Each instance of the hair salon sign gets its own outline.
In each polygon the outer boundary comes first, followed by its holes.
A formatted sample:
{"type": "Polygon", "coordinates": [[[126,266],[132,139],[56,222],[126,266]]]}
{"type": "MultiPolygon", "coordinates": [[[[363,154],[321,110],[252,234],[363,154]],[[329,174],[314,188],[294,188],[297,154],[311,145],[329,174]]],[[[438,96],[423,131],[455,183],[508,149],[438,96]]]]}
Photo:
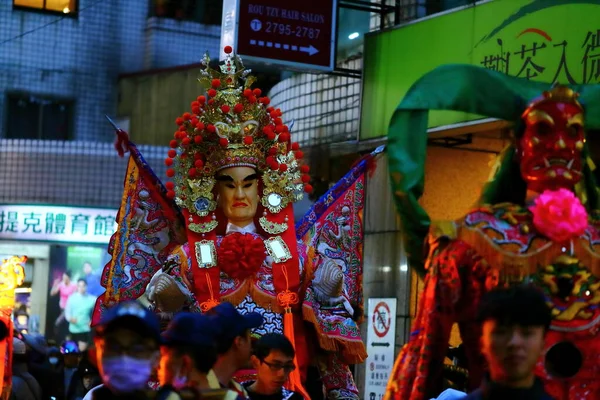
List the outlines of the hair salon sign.
{"type": "Polygon", "coordinates": [[[5,205],[0,205],[0,240],[20,240],[96,244],[107,244],[117,228],[115,220],[117,213],[117,209],[103,209],[79,207],[71,207],[48,205],[5,205]]]}

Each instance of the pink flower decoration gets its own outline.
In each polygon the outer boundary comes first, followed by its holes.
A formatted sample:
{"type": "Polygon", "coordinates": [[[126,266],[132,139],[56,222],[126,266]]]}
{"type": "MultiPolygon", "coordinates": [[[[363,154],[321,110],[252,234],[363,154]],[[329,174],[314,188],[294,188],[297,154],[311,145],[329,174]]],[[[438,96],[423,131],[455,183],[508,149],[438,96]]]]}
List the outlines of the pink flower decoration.
{"type": "Polygon", "coordinates": [[[570,191],[566,189],[560,189],[556,191],[546,190],[535,199],[534,205],[529,208],[533,215],[533,221],[534,225],[539,232],[555,242],[566,242],[583,234],[588,226],[588,216],[585,208],[577,197],[570,191]]]}

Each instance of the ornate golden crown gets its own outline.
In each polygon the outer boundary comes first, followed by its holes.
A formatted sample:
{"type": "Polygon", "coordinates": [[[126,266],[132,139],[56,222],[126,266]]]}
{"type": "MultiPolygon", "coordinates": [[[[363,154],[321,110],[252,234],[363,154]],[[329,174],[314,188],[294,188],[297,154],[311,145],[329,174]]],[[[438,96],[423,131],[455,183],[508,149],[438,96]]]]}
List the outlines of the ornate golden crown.
{"type": "Polygon", "coordinates": [[[527,108],[523,114],[525,116],[534,108],[535,108],[541,104],[549,102],[556,102],[573,104],[583,110],[583,108],[578,99],[579,98],[579,94],[569,87],[564,85],[554,84],[551,89],[542,93],[542,95],[531,101],[527,108]]]}
{"type": "Polygon", "coordinates": [[[313,189],[308,183],[308,167],[300,165],[299,160],[304,156],[297,143],[291,143],[289,128],[283,123],[281,110],[269,106],[270,101],[258,88],[250,89],[255,79],[244,66],[240,57],[234,54],[228,45],[225,49],[226,58],[218,70],[210,68],[208,53],[202,60],[200,83],[211,89],[191,103],[191,110],[175,120],[179,127],[170,143],[171,149],[165,162],[168,167],[167,174],[173,181],[167,182],[168,196],[175,199],[179,205],[200,216],[205,216],[216,208],[212,193],[215,182],[215,174],[222,169],[234,166],[248,166],[256,169],[262,176],[264,191],[263,204],[267,207],[265,200],[269,193],[278,195],[277,207],[268,207],[271,211],[282,209],[290,202],[301,198],[302,190],[309,192],[313,189]]]}

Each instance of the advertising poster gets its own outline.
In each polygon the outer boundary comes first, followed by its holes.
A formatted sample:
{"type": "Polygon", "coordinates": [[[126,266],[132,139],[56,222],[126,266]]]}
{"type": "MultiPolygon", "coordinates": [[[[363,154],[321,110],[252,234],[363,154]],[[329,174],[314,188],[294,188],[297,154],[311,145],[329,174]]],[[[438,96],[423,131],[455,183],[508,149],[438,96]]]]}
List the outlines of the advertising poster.
{"type": "Polygon", "coordinates": [[[66,246],[56,245],[51,247],[50,258],[49,295],[47,304],[46,337],[54,340],[58,344],[67,339],[81,341],[87,341],[81,330],[86,330],[83,325],[91,315],[94,301],[104,290],[100,283],[101,276],[104,265],[111,259],[105,247],[77,246],[66,246]],[[69,300],[74,294],[78,300],[80,295],[86,301],[79,301],[71,307],[73,313],[79,315],[78,321],[74,315],[71,321],[67,321],[65,313],[69,300]]]}

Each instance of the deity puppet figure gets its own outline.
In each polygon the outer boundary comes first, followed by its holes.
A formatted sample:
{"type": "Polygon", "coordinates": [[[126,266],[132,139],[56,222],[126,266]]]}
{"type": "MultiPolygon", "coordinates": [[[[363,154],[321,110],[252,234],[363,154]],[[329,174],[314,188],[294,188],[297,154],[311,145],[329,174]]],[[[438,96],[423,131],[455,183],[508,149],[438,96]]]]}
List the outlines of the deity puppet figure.
{"type": "MultiPolygon", "coordinates": [[[[269,99],[251,86],[255,80],[229,46],[225,48],[226,58],[218,70],[210,68],[208,56],[204,58],[200,81],[210,89],[191,103],[191,110],[176,120],[178,127],[166,159],[168,181],[163,192],[157,192],[156,187],[161,187],[124,132],[120,131],[116,148],[129,150],[137,161],[131,162],[121,212],[119,226],[124,228],[113,239],[113,260],[105,271],[104,282],[108,294],[97,303],[98,314],[109,303],[145,294],[154,310],[167,319],[178,311],[206,312],[222,301],[233,303],[241,313],[260,312],[266,322],[251,333],[256,336],[272,332],[285,334],[295,345],[299,368],[291,376],[291,387],[304,392],[301,382],[310,363],[319,368],[329,398],[359,398],[348,365],[361,362],[367,357],[353,309],[362,303],[362,289],[357,271],[362,271],[359,257],[340,251],[341,257],[353,260],[351,266],[336,273],[329,273],[330,258],[318,251],[319,230],[312,227],[320,216],[313,210],[298,232],[294,225],[293,203],[301,197],[303,191],[311,192],[308,166],[302,164],[303,154],[297,143],[292,143],[288,125],[284,124],[281,111],[269,106],[269,99]],[[145,209],[144,221],[157,221],[152,232],[169,232],[169,239],[138,247],[142,249],[154,248],[155,253],[138,251],[121,257],[120,242],[131,246],[137,241],[147,241],[152,234],[139,235],[129,228],[140,218],[127,210],[145,209]],[[180,239],[172,222],[180,219],[185,223],[184,241],[180,239]],[[139,265],[136,257],[143,257],[144,274],[131,264],[139,265]],[[137,285],[130,285],[131,270],[136,270],[137,285]],[[152,183],[144,183],[139,176],[152,177],[152,183]],[[328,291],[332,279],[337,290],[328,291]],[[318,290],[320,302],[311,294],[318,290]],[[137,201],[138,208],[128,205],[137,201]]],[[[339,227],[338,239],[345,242],[353,252],[361,253],[362,232],[361,219],[362,195],[354,194],[354,183],[365,170],[365,162],[354,168],[337,193],[330,193],[331,201],[322,207],[329,219],[344,218],[346,228],[339,227]],[[348,205],[337,207],[344,200],[348,205]]]]}
{"type": "MultiPolygon", "coordinates": [[[[410,339],[399,355],[388,385],[387,398],[397,400],[420,400],[435,397],[443,390],[442,372],[452,325],[458,324],[466,354],[471,390],[480,384],[486,368],[480,353],[481,326],[476,322],[476,313],[482,295],[498,285],[532,284],[544,292],[553,315],[542,358],[535,365],[536,374],[544,381],[546,391],[558,400],[588,400],[600,398],[600,386],[595,378],[600,371],[598,332],[600,328],[600,246],[599,196],[585,139],[585,126],[597,129],[600,125],[597,117],[600,89],[598,85],[573,88],[524,80],[474,66],[453,65],[441,67],[426,75],[414,85],[398,108],[390,126],[390,173],[398,207],[408,238],[409,259],[412,266],[422,265],[421,250],[426,242],[425,285],[410,339]],[[515,122],[514,140],[501,154],[476,208],[460,219],[449,224],[441,224],[428,234],[429,218],[417,202],[423,190],[423,157],[427,139],[424,132],[417,149],[406,146],[406,137],[420,133],[411,127],[427,128],[427,110],[435,108],[464,111],[515,122]]],[[[516,380],[530,368],[524,358],[510,369],[516,380]]]]}

